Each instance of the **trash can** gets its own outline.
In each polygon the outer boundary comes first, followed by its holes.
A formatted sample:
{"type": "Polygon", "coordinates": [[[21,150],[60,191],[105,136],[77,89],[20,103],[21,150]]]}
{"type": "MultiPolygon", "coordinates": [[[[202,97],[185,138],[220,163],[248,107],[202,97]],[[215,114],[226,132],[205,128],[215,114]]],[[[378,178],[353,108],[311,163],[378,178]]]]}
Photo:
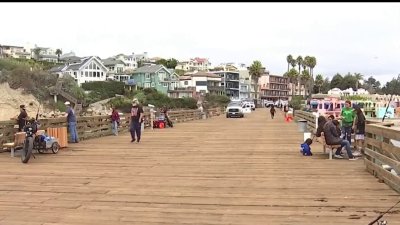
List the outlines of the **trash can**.
{"type": "Polygon", "coordinates": [[[307,120],[298,120],[298,128],[299,132],[303,132],[303,133],[307,132],[307,120]]]}

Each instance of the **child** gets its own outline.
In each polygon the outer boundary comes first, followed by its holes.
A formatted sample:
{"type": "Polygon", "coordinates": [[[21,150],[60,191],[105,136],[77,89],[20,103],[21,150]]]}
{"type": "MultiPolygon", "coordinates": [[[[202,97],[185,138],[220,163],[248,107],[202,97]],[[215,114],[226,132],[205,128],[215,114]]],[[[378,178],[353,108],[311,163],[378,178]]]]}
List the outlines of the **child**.
{"type": "Polygon", "coordinates": [[[311,147],[310,147],[312,143],[312,139],[310,138],[308,138],[302,145],[301,143],[301,148],[300,152],[305,156],[312,156],[311,147]]]}

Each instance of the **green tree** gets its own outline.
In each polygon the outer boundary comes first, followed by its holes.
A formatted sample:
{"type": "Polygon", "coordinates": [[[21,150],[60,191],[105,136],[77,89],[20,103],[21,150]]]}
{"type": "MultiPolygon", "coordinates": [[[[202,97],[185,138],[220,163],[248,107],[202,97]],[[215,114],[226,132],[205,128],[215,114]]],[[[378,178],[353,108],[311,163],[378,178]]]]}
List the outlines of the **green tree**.
{"type": "Polygon", "coordinates": [[[389,94],[400,95],[400,73],[397,78],[397,79],[394,78],[390,81],[386,83],[382,90],[384,94],[389,94]]]}
{"type": "Polygon", "coordinates": [[[358,82],[356,78],[356,77],[349,73],[343,77],[340,87],[341,90],[344,90],[349,88],[356,89],[356,86],[358,82]]]}
{"type": "Polygon", "coordinates": [[[325,78],[325,79],[322,86],[321,87],[321,93],[327,94],[330,89],[331,83],[329,79],[330,78],[325,78]]]}
{"type": "Polygon", "coordinates": [[[285,77],[288,77],[289,81],[292,85],[292,96],[294,96],[294,92],[295,88],[293,86],[298,79],[299,75],[296,69],[293,68],[289,70],[289,72],[284,74],[285,77]]]}
{"type": "Polygon", "coordinates": [[[355,87],[358,91],[359,85],[359,81],[362,80],[363,80],[363,75],[359,73],[356,73],[355,72],[354,77],[356,80],[356,87],[355,87]]]}
{"type": "Polygon", "coordinates": [[[337,88],[341,88],[342,84],[343,77],[338,72],[332,79],[330,83],[330,89],[337,88]]]}
{"type": "Polygon", "coordinates": [[[292,68],[296,67],[297,64],[296,59],[291,59],[293,60],[289,63],[291,64],[292,68]]]}
{"type": "MultiPolygon", "coordinates": [[[[298,71],[300,75],[301,73],[301,68],[303,64],[303,60],[302,56],[298,56],[296,59],[296,62],[298,66],[298,71]]],[[[297,82],[299,93],[299,94],[301,93],[300,78],[299,76],[297,82]]]]}
{"type": "Polygon", "coordinates": [[[305,90],[304,96],[305,96],[309,95],[311,87],[311,75],[310,75],[308,70],[303,70],[300,76],[300,81],[303,86],[304,84],[305,90]]]}
{"type": "Polygon", "coordinates": [[[315,86],[318,87],[318,93],[321,93],[321,88],[324,83],[324,79],[322,75],[320,74],[318,74],[315,79],[315,86]]]}
{"type": "Polygon", "coordinates": [[[261,77],[264,72],[264,69],[260,61],[256,60],[252,64],[249,69],[249,73],[251,77],[251,80],[256,84],[255,93],[255,98],[258,99],[258,81],[260,77],[261,77]]]}
{"type": "Polygon", "coordinates": [[[61,49],[57,49],[55,53],[57,56],[57,62],[61,61],[60,60],[60,55],[62,54],[62,50],[61,49]]]}
{"type": "Polygon", "coordinates": [[[289,54],[286,59],[287,61],[288,66],[287,71],[288,73],[289,71],[289,67],[293,60],[293,58],[291,54],[289,54]]]}
{"type": "Polygon", "coordinates": [[[40,53],[42,49],[38,47],[37,47],[33,49],[34,56],[36,60],[39,60],[40,58],[40,53]]]}
{"type": "Polygon", "coordinates": [[[176,65],[177,67],[178,62],[179,61],[173,58],[169,59],[168,58],[166,65],[167,68],[171,69],[175,69],[176,65]]]}
{"type": "Polygon", "coordinates": [[[167,60],[165,59],[160,59],[156,61],[155,64],[162,65],[164,65],[166,68],[167,64],[167,60]]]}
{"type": "Polygon", "coordinates": [[[380,82],[376,80],[376,79],[371,76],[366,80],[364,80],[364,82],[362,86],[361,87],[368,91],[368,92],[372,94],[379,93],[381,92],[381,86],[380,82]]]}

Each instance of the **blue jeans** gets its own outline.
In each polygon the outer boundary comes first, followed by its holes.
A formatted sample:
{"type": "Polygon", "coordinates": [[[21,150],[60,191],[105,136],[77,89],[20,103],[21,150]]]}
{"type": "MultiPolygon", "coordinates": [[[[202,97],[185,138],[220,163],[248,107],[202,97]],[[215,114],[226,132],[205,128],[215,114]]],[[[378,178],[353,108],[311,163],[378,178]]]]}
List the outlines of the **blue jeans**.
{"type": "Polygon", "coordinates": [[[112,132],[114,135],[118,135],[118,125],[117,121],[112,121],[112,125],[111,123],[112,128],[112,132]]]}
{"type": "Polygon", "coordinates": [[[73,143],[77,143],[79,141],[78,138],[78,133],[76,127],[76,122],[69,122],[68,125],[71,141],[73,143]]]}
{"type": "Polygon", "coordinates": [[[352,126],[342,126],[342,133],[343,139],[347,140],[350,144],[351,146],[351,138],[352,126]]]}
{"type": "Polygon", "coordinates": [[[346,150],[349,158],[353,158],[354,157],[351,150],[351,146],[348,140],[345,140],[343,139],[340,144],[341,146],[342,147],[338,148],[335,154],[338,155],[340,155],[341,150],[344,146],[346,150]]]}
{"type": "Polygon", "coordinates": [[[132,140],[136,140],[135,135],[136,133],[137,141],[139,142],[141,138],[141,123],[140,123],[136,121],[132,121],[130,125],[130,129],[131,137],[132,140]]]}

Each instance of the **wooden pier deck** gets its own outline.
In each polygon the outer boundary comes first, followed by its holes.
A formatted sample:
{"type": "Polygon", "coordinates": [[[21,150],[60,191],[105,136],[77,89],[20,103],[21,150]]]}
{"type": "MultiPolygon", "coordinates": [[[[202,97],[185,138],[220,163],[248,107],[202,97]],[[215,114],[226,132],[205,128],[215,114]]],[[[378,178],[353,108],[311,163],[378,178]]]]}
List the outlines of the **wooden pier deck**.
{"type": "MultiPolygon", "coordinates": [[[[299,145],[303,137],[297,130],[296,123],[285,123],[281,114],[272,121],[264,108],[241,119],[227,119],[223,116],[178,124],[172,129],[145,130],[141,143],[131,143],[128,134],[89,140],[68,147],[57,154],[38,155],[27,164],[22,164],[18,157],[13,158],[7,153],[0,153],[0,225],[129,225],[133,224],[144,225],[166,224],[173,225],[228,224],[255,225],[278,224],[296,225],[351,224],[367,224],[399,200],[400,195],[368,173],[362,160],[353,161],[343,160],[328,160],[317,143],[312,146],[314,157],[304,157],[299,154],[299,145]]],[[[400,205],[384,217],[389,225],[400,224],[400,205]]]]}

